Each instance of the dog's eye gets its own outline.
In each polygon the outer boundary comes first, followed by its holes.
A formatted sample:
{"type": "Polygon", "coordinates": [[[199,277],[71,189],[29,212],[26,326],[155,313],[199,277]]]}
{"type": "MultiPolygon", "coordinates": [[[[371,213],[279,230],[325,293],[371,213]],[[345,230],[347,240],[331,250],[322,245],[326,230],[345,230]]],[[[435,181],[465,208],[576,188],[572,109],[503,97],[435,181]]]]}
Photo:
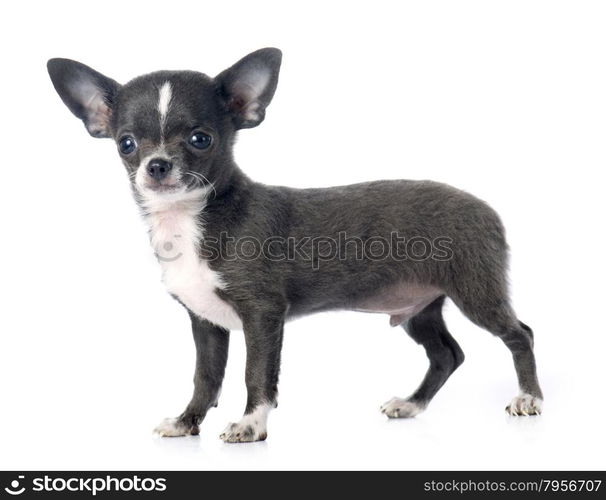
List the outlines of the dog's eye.
{"type": "Polygon", "coordinates": [[[211,136],[205,133],[201,132],[196,132],[190,136],[189,141],[190,144],[197,149],[203,150],[209,147],[211,143],[211,136]]]}
{"type": "Polygon", "coordinates": [[[119,146],[121,153],[127,155],[133,152],[136,148],[136,143],[133,137],[129,136],[124,136],[126,137],[121,138],[119,142],[119,146]]]}

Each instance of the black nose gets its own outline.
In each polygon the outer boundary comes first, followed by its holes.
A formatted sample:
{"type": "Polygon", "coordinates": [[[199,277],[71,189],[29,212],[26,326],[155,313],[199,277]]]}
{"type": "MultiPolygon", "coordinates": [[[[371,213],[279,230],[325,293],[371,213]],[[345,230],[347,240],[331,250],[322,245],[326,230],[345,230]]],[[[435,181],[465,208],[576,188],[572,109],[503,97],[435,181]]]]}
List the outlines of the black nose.
{"type": "Polygon", "coordinates": [[[150,160],[146,168],[149,175],[156,180],[160,181],[166,177],[172,168],[172,163],[158,158],[150,160]]]}

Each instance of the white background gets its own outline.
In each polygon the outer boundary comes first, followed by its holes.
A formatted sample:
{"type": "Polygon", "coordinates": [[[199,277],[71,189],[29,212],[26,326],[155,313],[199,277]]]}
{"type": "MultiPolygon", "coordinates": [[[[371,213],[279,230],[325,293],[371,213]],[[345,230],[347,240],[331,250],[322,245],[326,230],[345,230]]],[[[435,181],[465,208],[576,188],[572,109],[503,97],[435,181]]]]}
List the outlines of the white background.
{"type": "Polygon", "coordinates": [[[603,320],[606,97],[606,14],[603,2],[578,1],[276,2],[171,2],[13,2],[3,6],[1,101],[1,206],[0,469],[606,469],[604,418],[604,358],[606,338],[603,320]],[[210,412],[199,437],[160,439],[150,432],[163,417],[179,415],[191,396],[194,353],[186,312],[167,295],[112,141],[92,139],[58,99],[44,65],[51,56],[77,59],[122,82],[156,69],[195,69],[214,75],[251,50],[275,45],[285,52],[279,88],[262,127],[241,133],[235,156],[244,170],[258,181],[302,187],[334,185],[381,178],[431,178],[461,187],[490,202],[503,216],[512,250],[511,278],[514,303],[520,318],[534,328],[539,372],[546,398],[542,418],[507,418],[503,409],[517,390],[510,354],[500,341],[471,324],[449,303],[447,324],[468,356],[425,413],[412,420],[387,420],[377,409],[393,395],[408,396],[420,381],[427,365],[424,353],[401,329],[390,329],[387,316],[340,313],[321,314],[286,325],[279,407],[270,417],[268,441],[249,445],[225,445],[217,437],[227,423],[239,419],[244,406],[244,346],[241,332],[234,332],[220,407],[210,412]]]}

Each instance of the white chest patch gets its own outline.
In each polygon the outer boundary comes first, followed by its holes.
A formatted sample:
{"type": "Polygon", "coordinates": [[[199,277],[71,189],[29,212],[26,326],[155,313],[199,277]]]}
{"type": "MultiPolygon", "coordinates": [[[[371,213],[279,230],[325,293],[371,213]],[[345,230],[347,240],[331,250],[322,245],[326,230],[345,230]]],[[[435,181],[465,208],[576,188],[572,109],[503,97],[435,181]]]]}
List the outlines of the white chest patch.
{"type": "Polygon", "coordinates": [[[163,280],[169,292],[174,295],[189,309],[198,316],[226,329],[242,329],[241,320],[231,305],[224,301],[217,295],[216,290],[225,287],[219,274],[210,269],[207,262],[199,257],[197,250],[199,242],[203,235],[203,228],[197,224],[197,217],[205,207],[206,192],[200,189],[184,193],[145,198],[144,205],[147,213],[145,217],[150,227],[151,243],[162,268],[163,280]]]}

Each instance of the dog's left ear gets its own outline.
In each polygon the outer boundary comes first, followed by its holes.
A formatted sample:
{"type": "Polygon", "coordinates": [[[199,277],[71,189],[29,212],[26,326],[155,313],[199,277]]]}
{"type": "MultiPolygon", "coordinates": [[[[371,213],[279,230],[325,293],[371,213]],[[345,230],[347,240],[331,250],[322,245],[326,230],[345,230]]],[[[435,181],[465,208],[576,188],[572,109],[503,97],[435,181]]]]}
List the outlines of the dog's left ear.
{"type": "Polygon", "coordinates": [[[265,110],[271,101],[277,86],[282,54],[280,50],[275,48],[265,48],[256,51],[246,56],[231,67],[219,74],[216,78],[221,92],[225,99],[234,124],[237,129],[254,127],[260,124],[265,116],[265,110]]]}

